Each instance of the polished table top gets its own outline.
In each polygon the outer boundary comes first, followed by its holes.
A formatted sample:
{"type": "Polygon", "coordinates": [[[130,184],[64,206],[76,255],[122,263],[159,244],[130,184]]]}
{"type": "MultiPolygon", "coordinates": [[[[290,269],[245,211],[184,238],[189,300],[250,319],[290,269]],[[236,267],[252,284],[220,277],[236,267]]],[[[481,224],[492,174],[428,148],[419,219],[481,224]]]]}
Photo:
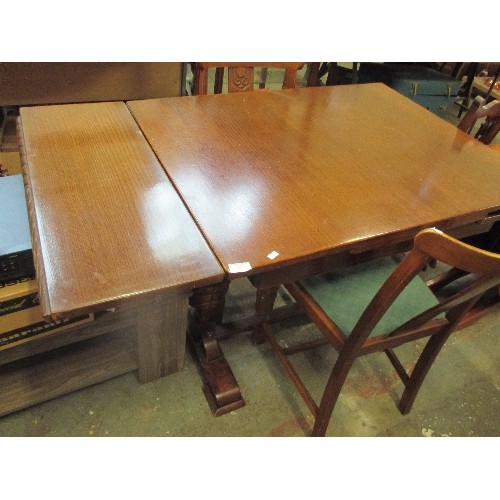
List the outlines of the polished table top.
{"type": "Polygon", "coordinates": [[[376,247],[382,239],[410,240],[421,227],[435,226],[445,229],[478,220],[500,208],[500,155],[383,84],[354,85],[132,101],[127,104],[163,166],[185,201],[227,273],[233,277],[344,250],[376,247]]]}
{"type": "Polygon", "coordinates": [[[114,102],[21,108],[21,139],[27,196],[31,221],[34,253],[42,307],[45,314],[56,318],[113,306],[146,293],[173,293],[220,281],[224,275],[221,268],[123,102],[114,102]]]}

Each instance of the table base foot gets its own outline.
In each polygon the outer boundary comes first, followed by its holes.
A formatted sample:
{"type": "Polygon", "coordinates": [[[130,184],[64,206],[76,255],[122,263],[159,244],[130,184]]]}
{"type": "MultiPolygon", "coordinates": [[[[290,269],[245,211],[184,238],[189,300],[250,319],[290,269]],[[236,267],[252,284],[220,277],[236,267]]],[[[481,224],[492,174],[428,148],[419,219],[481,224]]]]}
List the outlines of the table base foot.
{"type": "Polygon", "coordinates": [[[191,351],[197,362],[199,370],[204,382],[203,387],[203,391],[213,415],[218,416],[225,414],[242,407],[245,405],[240,388],[232,371],[215,337],[211,337],[207,340],[203,342],[203,346],[194,340],[192,335],[188,334],[188,338],[191,351]]]}
{"type": "Polygon", "coordinates": [[[245,406],[245,403],[239,392],[239,387],[236,387],[237,390],[233,391],[233,396],[235,399],[233,402],[222,405],[220,401],[220,395],[215,395],[211,386],[207,383],[203,385],[202,389],[213,415],[216,416],[220,416],[231,412],[245,406]]]}

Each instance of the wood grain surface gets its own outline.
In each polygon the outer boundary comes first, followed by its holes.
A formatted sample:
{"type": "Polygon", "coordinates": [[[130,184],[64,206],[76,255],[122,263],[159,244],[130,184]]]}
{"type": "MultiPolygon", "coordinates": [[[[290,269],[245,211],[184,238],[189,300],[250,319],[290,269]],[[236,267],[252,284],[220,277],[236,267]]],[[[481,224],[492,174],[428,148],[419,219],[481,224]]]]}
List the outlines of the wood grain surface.
{"type": "Polygon", "coordinates": [[[102,309],[148,293],[186,294],[192,287],[220,281],[224,273],[123,102],[21,108],[20,138],[37,273],[41,289],[41,303],[45,314],[55,318],[102,309]]]}
{"type": "Polygon", "coordinates": [[[232,276],[246,275],[345,250],[359,251],[390,242],[410,241],[421,228],[436,226],[444,230],[479,220],[500,208],[500,155],[413,102],[382,84],[353,85],[135,101],[127,103],[153,149],[190,209],[227,273],[232,276]],[[233,263],[249,263],[244,271],[234,270],[233,263]],[[273,252],[280,254],[271,260],[269,256],[273,252]]]}
{"type": "Polygon", "coordinates": [[[0,106],[12,105],[55,104],[100,101],[108,101],[176,96],[181,96],[182,74],[182,63],[126,62],[8,62],[0,64],[0,106]]]}

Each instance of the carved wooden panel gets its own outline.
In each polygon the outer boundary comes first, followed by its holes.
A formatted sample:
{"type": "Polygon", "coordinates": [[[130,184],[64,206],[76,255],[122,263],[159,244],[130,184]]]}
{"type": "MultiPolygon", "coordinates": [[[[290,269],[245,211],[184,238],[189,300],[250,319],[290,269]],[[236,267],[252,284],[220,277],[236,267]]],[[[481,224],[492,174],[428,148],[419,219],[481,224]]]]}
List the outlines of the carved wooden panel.
{"type": "Polygon", "coordinates": [[[228,91],[231,92],[252,91],[254,82],[254,67],[229,67],[228,70],[228,91]]]}

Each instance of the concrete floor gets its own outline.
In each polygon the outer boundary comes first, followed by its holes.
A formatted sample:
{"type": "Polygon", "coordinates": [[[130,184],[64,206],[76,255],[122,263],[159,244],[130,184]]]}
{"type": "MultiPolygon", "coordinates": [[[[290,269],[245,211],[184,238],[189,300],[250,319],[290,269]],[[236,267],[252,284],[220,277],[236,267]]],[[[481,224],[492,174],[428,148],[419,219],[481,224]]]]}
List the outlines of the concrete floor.
{"type": "MultiPolygon", "coordinates": [[[[220,417],[213,417],[201,389],[202,383],[196,366],[188,352],[183,371],[141,386],[135,375],[131,373],[4,417],[0,419],[0,436],[200,436],[308,436],[314,420],[268,345],[253,346],[248,333],[222,341],[222,347],[242,390],[247,406],[220,417]]],[[[342,391],[327,432],[327,436],[418,436],[431,437],[500,436],[500,374],[498,333],[500,326],[500,306],[494,313],[452,336],[431,370],[409,415],[403,417],[397,409],[396,402],[403,387],[384,354],[370,355],[356,362],[342,391]]],[[[325,346],[318,351],[296,355],[297,366],[313,393],[319,395],[335,356],[334,351],[325,346]]],[[[254,290],[245,278],[232,283],[227,300],[227,319],[240,317],[253,308],[254,290]]],[[[297,334],[314,331],[314,327],[298,319],[281,329],[297,334]]],[[[417,349],[413,346],[404,346],[403,358],[412,359],[417,349]]],[[[456,124],[456,110],[450,113],[449,120],[456,124]]]]}
{"type": "MultiPolygon", "coordinates": [[[[183,371],[143,385],[138,384],[135,374],[131,373],[4,417],[0,421],[0,436],[262,436],[308,436],[314,420],[268,345],[253,346],[247,333],[222,341],[222,347],[240,385],[247,406],[217,418],[212,415],[201,390],[201,378],[189,353],[183,371]]],[[[327,436],[498,436],[500,407],[500,369],[498,361],[498,331],[500,323],[500,306],[495,312],[452,336],[428,376],[410,414],[402,417],[395,405],[403,387],[384,354],[371,355],[357,361],[343,389],[328,430],[327,436]]],[[[296,355],[297,366],[314,394],[319,394],[336,354],[327,345],[318,351],[296,355]]],[[[247,280],[241,279],[231,285],[227,302],[229,318],[239,318],[253,304],[254,292],[247,280]]],[[[314,328],[299,318],[279,329],[291,333],[314,332],[314,328]]],[[[406,346],[402,357],[410,359],[416,350],[414,346],[406,346]]]]}

